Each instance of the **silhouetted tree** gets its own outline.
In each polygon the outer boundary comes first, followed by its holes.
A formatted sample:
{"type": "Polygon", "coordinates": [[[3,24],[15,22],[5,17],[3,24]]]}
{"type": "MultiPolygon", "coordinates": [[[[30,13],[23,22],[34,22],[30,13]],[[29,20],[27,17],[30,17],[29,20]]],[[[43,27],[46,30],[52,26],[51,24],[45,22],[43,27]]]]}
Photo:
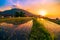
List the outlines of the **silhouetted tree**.
{"type": "Polygon", "coordinates": [[[25,17],[25,13],[21,11],[19,14],[20,17],[25,17]]]}
{"type": "Polygon", "coordinates": [[[17,12],[15,13],[15,17],[20,17],[18,16],[22,17],[25,17],[25,13],[21,11],[22,12],[17,12]]]}
{"type": "Polygon", "coordinates": [[[17,11],[15,14],[15,17],[19,17],[19,13],[17,11]]]}
{"type": "Polygon", "coordinates": [[[59,18],[56,18],[56,20],[59,20],[59,18]]]}

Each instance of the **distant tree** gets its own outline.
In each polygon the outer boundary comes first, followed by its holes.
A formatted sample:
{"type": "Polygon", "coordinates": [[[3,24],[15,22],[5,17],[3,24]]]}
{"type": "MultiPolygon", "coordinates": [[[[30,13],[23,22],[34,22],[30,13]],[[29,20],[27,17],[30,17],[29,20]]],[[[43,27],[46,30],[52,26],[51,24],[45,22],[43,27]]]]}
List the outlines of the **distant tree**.
{"type": "Polygon", "coordinates": [[[0,17],[2,16],[1,14],[0,17]]]}
{"type": "Polygon", "coordinates": [[[56,18],[55,24],[56,23],[60,25],[60,21],[59,18],[56,18]]]}
{"type": "Polygon", "coordinates": [[[17,11],[15,14],[15,17],[19,17],[19,13],[17,11]]]}
{"type": "Polygon", "coordinates": [[[56,18],[56,20],[59,20],[59,18],[56,18]]]}
{"type": "Polygon", "coordinates": [[[25,13],[21,11],[19,14],[20,17],[25,17],[25,13]]]}
{"type": "Polygon", "coordinates": [[[15,17],[24,17],[25,15],[24,16],[25,13],[21,11],[22,12],[17,12],[15,13],[15,17]]]}

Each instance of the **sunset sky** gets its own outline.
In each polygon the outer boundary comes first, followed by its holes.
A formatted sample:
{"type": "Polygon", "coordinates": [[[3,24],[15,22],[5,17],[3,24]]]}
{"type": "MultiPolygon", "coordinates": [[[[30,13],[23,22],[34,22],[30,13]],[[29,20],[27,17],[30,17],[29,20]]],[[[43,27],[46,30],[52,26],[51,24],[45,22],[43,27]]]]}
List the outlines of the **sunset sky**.
{"type": "Polygon", "coordinates": [[[0,11],[7,10],[15,7],[12,5],[14,5],[18,8],[20,8],[28,11],[34,14],[39,14],[38,11],[42,10],[46,10],[47,14],[46,15],[47,17],[54,18],[59,17],[60,19],[60,0],[0,0],[0,11]]]}

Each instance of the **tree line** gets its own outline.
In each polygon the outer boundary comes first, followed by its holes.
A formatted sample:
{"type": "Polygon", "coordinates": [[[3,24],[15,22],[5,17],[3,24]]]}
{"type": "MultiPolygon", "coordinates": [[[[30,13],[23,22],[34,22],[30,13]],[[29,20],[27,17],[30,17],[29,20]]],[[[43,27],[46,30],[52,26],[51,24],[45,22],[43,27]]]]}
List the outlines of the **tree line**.
{"type": "Polygon", "coordinates": [[[5,17],[25,17],[25,13],[21,11],[22,12],[16,12],[11,15],[9,15],[9,13],[5,15],[0,15],[0,17],[4,18],[5,17]]]}

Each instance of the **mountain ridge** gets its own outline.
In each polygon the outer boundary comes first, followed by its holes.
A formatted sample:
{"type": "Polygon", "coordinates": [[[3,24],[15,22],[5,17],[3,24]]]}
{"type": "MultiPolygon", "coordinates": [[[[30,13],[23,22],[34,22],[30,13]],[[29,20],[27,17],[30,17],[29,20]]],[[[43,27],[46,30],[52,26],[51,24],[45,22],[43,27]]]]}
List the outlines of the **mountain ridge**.
{"type": "Polygon", "coordinates": [[[32,17],[36,15],[25,10],[16,8],[14,8],[10,10],[1,11],[3,12],[0,11],[0,15],[3,16],[13,16],[17,11],[18,13],[21,12],[26,13],[24,14],[27,18],[28,15],[28,17],[32,17]]]}

